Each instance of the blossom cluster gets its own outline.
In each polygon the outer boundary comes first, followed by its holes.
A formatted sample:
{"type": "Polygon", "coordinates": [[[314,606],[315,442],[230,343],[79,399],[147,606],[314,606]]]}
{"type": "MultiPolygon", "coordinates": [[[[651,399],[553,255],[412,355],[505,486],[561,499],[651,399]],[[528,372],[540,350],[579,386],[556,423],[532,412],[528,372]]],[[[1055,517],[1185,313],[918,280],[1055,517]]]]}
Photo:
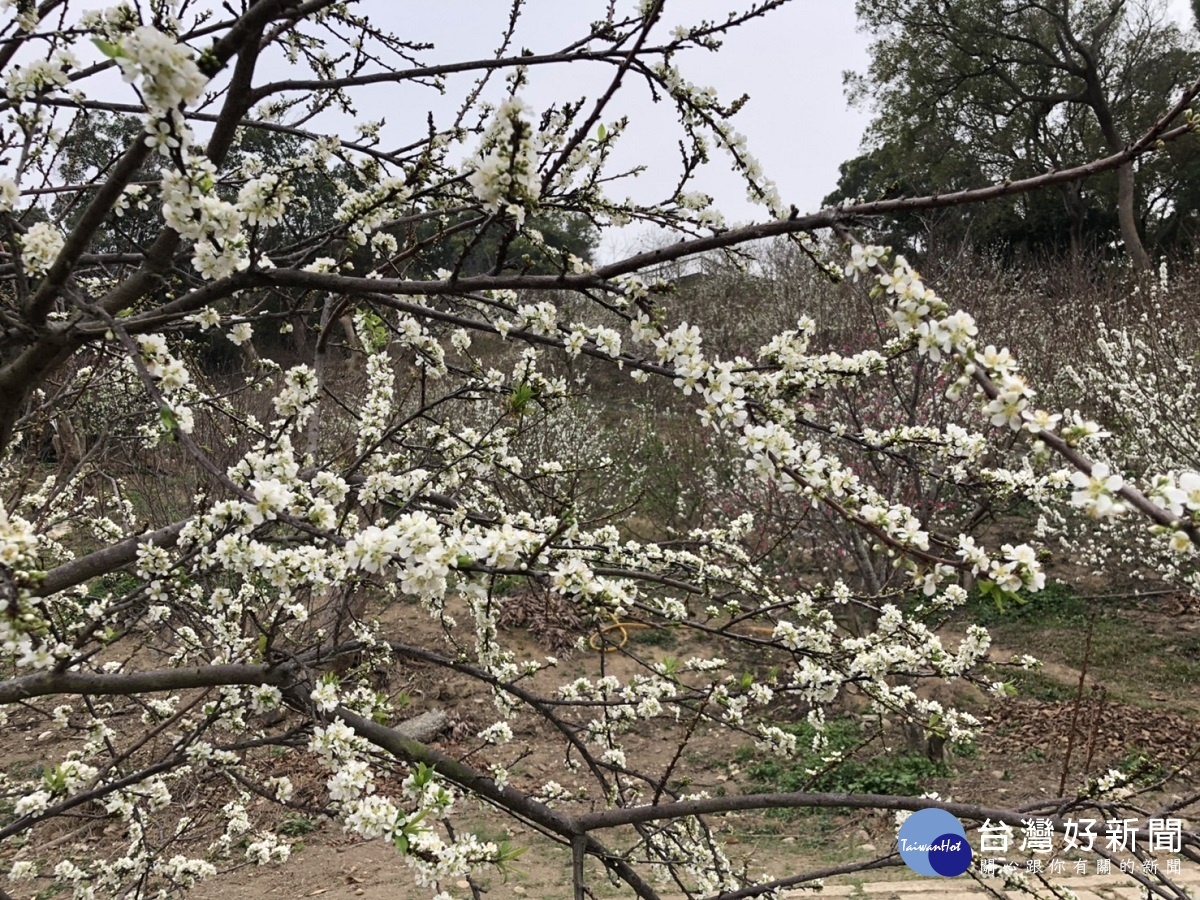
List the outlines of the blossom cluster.
{"type": "Polygon", "coordinates": [[[22,260],[27,270],[32,274],[38,275],[46,272],[61,252],[65,241],[62,233],[57,226],[49,222],[37,222],[31,226],[21,239],[22,260]]]}
{"type": "Polygon", "coordinates": [[[516,96],[507,99],[499,106],[472,162],[468,181],[477,199],[491,212],[508,214],[521,226],[528,212],[537,204],[541,188],[537,170],[537,143],[535,130],[527,118],[528,106],[516,96]]]}
{"type": "Polygon", "coordinates": [[[140,26],[122,39],[115,58],[127,83],[138,83],[139,92],[152,114],[165,114],[198,99],[206,86],[208,79],[198,66],[191,49],[151,26],[140,26]]]}

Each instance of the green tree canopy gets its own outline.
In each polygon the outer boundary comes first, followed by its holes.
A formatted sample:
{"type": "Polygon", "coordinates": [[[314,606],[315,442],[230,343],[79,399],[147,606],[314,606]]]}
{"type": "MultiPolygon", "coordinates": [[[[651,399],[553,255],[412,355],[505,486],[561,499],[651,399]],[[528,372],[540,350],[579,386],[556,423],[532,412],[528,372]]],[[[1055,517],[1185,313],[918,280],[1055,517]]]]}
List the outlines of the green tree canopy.
{"type": "MultiPolygon", "coordinates": [[[[875,110],[863,156],[845,167],[831,203],[852,196],[880,196],[891,187],[915,186],[926,192],[946,192],[1067,167],[1081,159],[1119,151],[1151,122],[1163,99],[1178,92],[1196,55],[1190,38],[1168,19],[1163,0],[885,0],[860,3],[856,7],[863,28],[873,37],[868,71],[846,76],[850,99],[875,110]]],[[[1059,252],[1106,245],[1120,238],[1132,263],[1145,269],[1151,260],[1146,246],[1182,233],[1181,209],[1167,194],[1178,185],[1178,168],[1196,154],[1194,143],[1187,142],[1165,158],[1123,167],[1105,178],[1065,186],[1035,198],[998,202],[979,216],[954,215],[940,218],[945,240],[1059,252]]],[[[930,227],[928,222],[900,226],[900,235],[910,243],[930,227]]]]}

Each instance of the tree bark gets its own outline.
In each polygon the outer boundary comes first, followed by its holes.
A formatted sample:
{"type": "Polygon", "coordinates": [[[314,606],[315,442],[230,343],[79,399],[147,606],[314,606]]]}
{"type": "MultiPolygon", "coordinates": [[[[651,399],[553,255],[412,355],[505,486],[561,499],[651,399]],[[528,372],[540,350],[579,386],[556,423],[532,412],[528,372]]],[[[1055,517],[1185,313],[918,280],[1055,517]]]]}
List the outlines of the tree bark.
{"type": "MultiPolygon", "coordinates": [[[[1152,268],[1152,262],[1143,244],[1137,227],[1135,179],[1133,160],[1128,160],[1117,168],[1117,208],[1119,227],[1128,257],[1135,270],[1145,272],[1152,268]]],[[[1095,114],[1100,131],[1107,146],[1114,154],[1125,150],[1126,144],[1121,135],[1104,89],[1097,64],[1093,55],[1089,53],[1084,58],[1088,68],[1084,76],[1087,88],[1087,102],[1095,114]]]]}
{"type": "Polygon", "coordinates": [[[1127,254],[1135,270],[1148,272],[1152,267],[1152,261],[1141,240],[1137,225],[1135,205],[1135,175],[1132,162],[1127,162],[1117,170],[1117,211],[1120,230],[1127,254]]]}

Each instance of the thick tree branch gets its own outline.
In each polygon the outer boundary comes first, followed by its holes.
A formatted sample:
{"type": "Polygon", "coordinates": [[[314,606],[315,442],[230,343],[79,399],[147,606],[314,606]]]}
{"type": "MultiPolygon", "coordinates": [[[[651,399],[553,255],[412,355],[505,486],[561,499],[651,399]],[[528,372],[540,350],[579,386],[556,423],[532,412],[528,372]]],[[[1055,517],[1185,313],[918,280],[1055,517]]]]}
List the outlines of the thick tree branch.
{"type": "Polygon", "coordinates": [[[0,682],[0,705],[51,695],[132,695],[230,685],[286,685],[295,676],[292,667],[285,665],[224,664],[113,674],[70,672],[44,672],[0,682]]]}
{"type": "Polygon", "coordinates": [[[48,571],[33,586],[33,593],[38,596],[46,597],[74,587],[96,577],[112,572],[136,560],[138,548],[150,544],[165,548],[173,547],[184,527],[190,522],[189,518],[145,534],[132,536],[109,546],[73,560],[48,571]]]}

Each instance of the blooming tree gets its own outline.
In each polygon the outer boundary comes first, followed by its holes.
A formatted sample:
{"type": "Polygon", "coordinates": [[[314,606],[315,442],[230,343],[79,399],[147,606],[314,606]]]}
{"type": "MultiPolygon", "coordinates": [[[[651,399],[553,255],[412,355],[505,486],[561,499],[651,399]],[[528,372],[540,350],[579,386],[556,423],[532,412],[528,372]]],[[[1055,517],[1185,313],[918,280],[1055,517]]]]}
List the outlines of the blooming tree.
{"type": "MultiPolygon", "coordinates": [[[[319,0],[250,0],[203,10],[166,0],[80,11],[68,0],[3,0],[0,231],[0,715],[35,726],[49,753],[35,772],[0,775],[10,890],[56,886],[80,897],[173,895],[233,864],[285,862],[291,847],[252,800],[332,815],[360,837],[390,841],[431,897],[443,898],[519,851],[456,826],[464,802],[480,799],[560,842],[582,898],[590,856],[633,896],[753,897],[814,881],[822,872],[747,873],[729,863],[707,817],[729,810],[777,807],[944,808],[966,818],[1015,825],[1037,813],[1061,830],[1071,811],[1130,803],[1117,775],[1078,785],[1074,796],[1022,808],[991,809],[922,798],[806,793],[710,797],[678,789],[696,735],[717,730],[786,758],[802,750],[777,711],[784,700],[803,708],[821,749],[826,710],[851,687],[882,714],[961,741],[979,724],[915,690],[921,680],[972,678],[990,643],[982,627],[944,641],[935,628],[967,599],[967,576],[1004,594],[1045,584],[1034,544],[943,532],[887,484],[899,470],[959,492],[1015,494],[1069,516],[1143,518],[1176,577],[1189,577],[1200,474],[1172,467],[1124,474],[1097,426],[1072,411],[1043,410],[1014,358],[885,248],[857,244],[848,228],[866,216],[976,201],[1117,168],[1190,131],[1194,86],[1139,140],[1110,157],[1029,180],[954,195],[852,204],[805,216],[786,205],[729,122],[739,105],[688,81],[677,64],[783,5],[773,0],[669,30],[661,0],[609,5],[563,49],[514,49],[520,2],[494,56],[450,61],[371,22],[368,5],[319,0]],[[890,576],[787,579],[751,553],[755,509],[670,539],[634,541],[621,527],[620,470],[585,409],[625,382],[672,392],[754,480],[850,529],[890,576]],[[787,234],[831,277],[856,280],[876,298],[891,330],[874,349],[821,352],[808,317],[745,354],[721,357],[677,311],[661,264],[787,234]],[[614,159],[629,123],[613,110],[634,89],[670,104],[680,122],[683,177],[655,204],[621,199],[614,159]],[[493,710],[449,751],[415,731],[386,679],[417,667],[486,690],[493,710]],[[866,427],[838,397],[906,361],[921,365],[962,416],[866,427]],[[678,243],[598,266],[561,249],[530,224],[542,215],[584,216],[600,227],[649,222],[678,232],[678,243]],[[580,647],[570,659],[544,655],[502,626],[514,584],[555,601],[581,624],[580,647]],[[403,122],[398,146],[380,123],[338,124],[399,84],[446,91],[451,74],[474,79],[450,114],[403,122]],[[587,653],[587,632],[619,620],[680,628],[704,648],[682,659],[587,653]],[[689,178],[712,153],[726,153],[762,210],[762,224],[728,229],[689,178]],[[119,117],[133,137],[114,155],[65,180],[62,147],[89,116],[119,117]],[[525,91],[537,72],[567,65],[606,73],[598,93],[534,110],[525,91]],[[121,838],[86,860],[45,837],[82,811],[112,820],[121,838]],[[536,786],[517,779],[521,729],[533,720],[552,736],[563,774],[536,786]],[[475,275],[428,264],[448,240],[470,249],[488,234],[500,249],[493,270],[475,275]],[[303,797],[279,759],[306,759],[323,772],[320,792],[303,797]],[[262,153],[263,135],[289,140],[294,155],[262,153]],[[643,760],[645,733],[674,752],[643,760]],[[844,628],[849,609],[867,611],[866,627],[844,628]],[[774,665],[744,674],[748,653],[774,665]]],[[[1137,877],[1159,896],[1184,896],[1167,878],[1137,877]]]]}

